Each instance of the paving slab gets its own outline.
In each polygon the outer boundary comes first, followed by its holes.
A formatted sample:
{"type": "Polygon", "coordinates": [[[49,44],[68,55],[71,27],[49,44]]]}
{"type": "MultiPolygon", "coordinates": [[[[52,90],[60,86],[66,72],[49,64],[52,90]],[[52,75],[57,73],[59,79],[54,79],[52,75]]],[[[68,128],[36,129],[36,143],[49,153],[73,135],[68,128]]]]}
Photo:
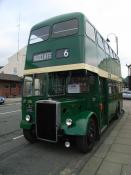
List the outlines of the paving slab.
{"type": "Polygon", "coordinates": [[[124,131],[126,130],[120,130],[119,134],[124,133],[128,133],[126,134],[131,135],[131,131],[129,130],[124,131]]]}
{"type": "Polygon", "coordinates": [[[110,148],[110,145],[108,144],[102,144],[96,152],[95,155],[96,157],[103,158],[105,157],[110,148]]]}
{"type": "Polygon", "coordinates": [[[122,129],[121,128],[120,133],[123,132],[127,132],[131,134],[131,128],[130,130],[128,129],[122,129]]]}
{"type": "Polygon", "coordinates": [[[109,136],[104,140],[104,144],[109,144],[110,145],[114,142],[115,138],[115,136],[109,136]]]}
{"type": "Polygon", "coordinates": [[[126,164],[127,164],[131,165],[131,155],[130,154],[128,155],[129,154],[120,153],[112,151],[110,151],[107,155],[105,159],[107,161],[109,161],[113,163],[126,164]]]}
{"type": "Polygon", "coordinates": [[[120,175],[122,166],[123,165],[114,163],[108,161],[104,161],[101,166],[96,175],[120,175]]]}
{"type": "Polygon", "coordinates": [[[110,134],[111,137],[115,137],[119,134],[119,130],[113,130],[110,134]]]}
{"type": "Polygon", "coordinates": [[[130,145],[131,145],[131,139],[127,138],[119,137],[117,137],[115,141],[115,143],[119,144],[130,145]]]}
{"type": "Polygon", "coordinates": [[[122,167],[122,171],[121,175],[131,175],[131,166],[127,165],[125,165],[122,167]]]}
{"type": "Polygon", "coordinates": [[[131,146],[127,145],[113,144],[110,150],[110,151],[115,152],[123,153],[126,154],[130,154],[131,156],[131,146]]]}
{"type": "Polygon", "coordinates": [[[115,131],[120,131],[122,127],[121,125],[116,125],[115,128],[112,129],[115,131]]]}
{"type": "Polygon", "coordinates": [[[121,132],[120,132],[118,136],[119,137],[131,139],[131,133],[127,131],[128,132],[123,132],[125,131],[121,132]]]}
{"type": "Polygon", "coordinates": [[[131,126],[126,124],[124,125],[126,126],[123,126],[122,130],[131,130],[131,126]]]}
{"type": "Polygon", "coordinates": [[[126,123],[126,126],[130,127],[129,126],[131,127],[131,121],[129,121],[127,120],[128,123],[126,123]]]}
{"type": "Polygon", "coordinates": [[[82,170],[79,175],[95,175],[97,170],[100,165],[102,161],[102,159],[97,157],[93,156],[90,160],[82,170]]]}

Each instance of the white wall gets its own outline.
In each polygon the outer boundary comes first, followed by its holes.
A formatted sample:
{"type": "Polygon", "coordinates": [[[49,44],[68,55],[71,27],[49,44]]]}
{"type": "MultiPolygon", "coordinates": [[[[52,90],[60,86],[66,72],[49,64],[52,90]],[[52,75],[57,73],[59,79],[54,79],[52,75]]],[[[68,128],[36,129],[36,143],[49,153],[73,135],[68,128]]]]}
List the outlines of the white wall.
{"type": "Polygon", "coordinates": [[[10,57],[8,59],[8,64],[6,65],[1,69],[0,68],[0,73],[11,74],[16,75],[20,77],[24,76],[23,75],[23,72],[25,64],[25,63],[26,47],[22,48],[19,52],[17,56],[17,53],[16,53],[10,57]]]}

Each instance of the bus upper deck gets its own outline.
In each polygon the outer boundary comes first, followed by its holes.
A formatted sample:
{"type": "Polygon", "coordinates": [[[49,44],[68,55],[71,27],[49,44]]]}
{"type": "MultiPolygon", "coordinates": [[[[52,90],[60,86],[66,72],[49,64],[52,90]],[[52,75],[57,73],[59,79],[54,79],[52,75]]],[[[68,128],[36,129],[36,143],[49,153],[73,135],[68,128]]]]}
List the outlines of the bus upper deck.
{"type": "Polygon", "coordinates": [[[110,77],[117,79],[117,77],[121,77],[120,62],[118,57],[115,53],[95,28],[86,18],[83,14],[79,13],[70,13],[70,14],[58,16],[45,21],[38,24],[33,27],[30,34],[28,48],[27,46],[27,51],[25,69],[25,74],[41,73],[48,72],[55,72],[59,71],[68,70],[84,69],[93,71],[103,77],[109,78],[110,77]]]}

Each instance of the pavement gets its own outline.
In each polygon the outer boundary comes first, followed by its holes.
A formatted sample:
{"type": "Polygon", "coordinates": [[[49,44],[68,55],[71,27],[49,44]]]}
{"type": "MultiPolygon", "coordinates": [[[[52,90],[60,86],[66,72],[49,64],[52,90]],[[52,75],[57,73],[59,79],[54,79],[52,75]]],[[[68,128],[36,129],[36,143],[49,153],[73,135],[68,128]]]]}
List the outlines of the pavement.
{"type": "Polygon", "coordinates": [[[125,104],[124,102],[124,107],[125,113],[121,119],[119,119],[117,124],[116,125],[107,137],[96,151],[92,157],[88,161],[84,166],[81,171],[79,175],[131,175],[131,101],[127,100],[125,104]]]}

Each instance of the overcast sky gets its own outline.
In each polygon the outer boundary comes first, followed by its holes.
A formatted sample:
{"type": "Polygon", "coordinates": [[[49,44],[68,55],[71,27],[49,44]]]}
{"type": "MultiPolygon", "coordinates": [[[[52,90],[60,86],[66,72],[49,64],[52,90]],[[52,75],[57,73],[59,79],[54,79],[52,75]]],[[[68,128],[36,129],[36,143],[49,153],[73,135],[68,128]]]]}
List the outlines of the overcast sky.
{"type": "MultiPolygon", "coordinates": [[[[17,52],[18,48],[18,36],[19,26],[18,28],[19,20],[20,17],[20,20],[19,47],[21,48],[28,44],[27,43],[29,32],[32,26],[37,23],[51,17],[65,13],[72,12],[80,12],[84,13],[87,17],[94,25],[106,40],[108,33],[114,33],[118,36],[119,44],[119,55],[122,65],[122,73],[123,77],[127,77],[127,69],[126,64],[131,64],[131,52],[130,54],[131,46],[130,42],[131,34],[131,8],[130,10],[131,5],[129,0],[71,0],[14,0],[0,0],[0,66],[6,65],[8,61],[8,57],[17,52]]],[[[116,52],[115,38],[112,34],[109,38],[111,40],[110,44],[116,52]]]]}

